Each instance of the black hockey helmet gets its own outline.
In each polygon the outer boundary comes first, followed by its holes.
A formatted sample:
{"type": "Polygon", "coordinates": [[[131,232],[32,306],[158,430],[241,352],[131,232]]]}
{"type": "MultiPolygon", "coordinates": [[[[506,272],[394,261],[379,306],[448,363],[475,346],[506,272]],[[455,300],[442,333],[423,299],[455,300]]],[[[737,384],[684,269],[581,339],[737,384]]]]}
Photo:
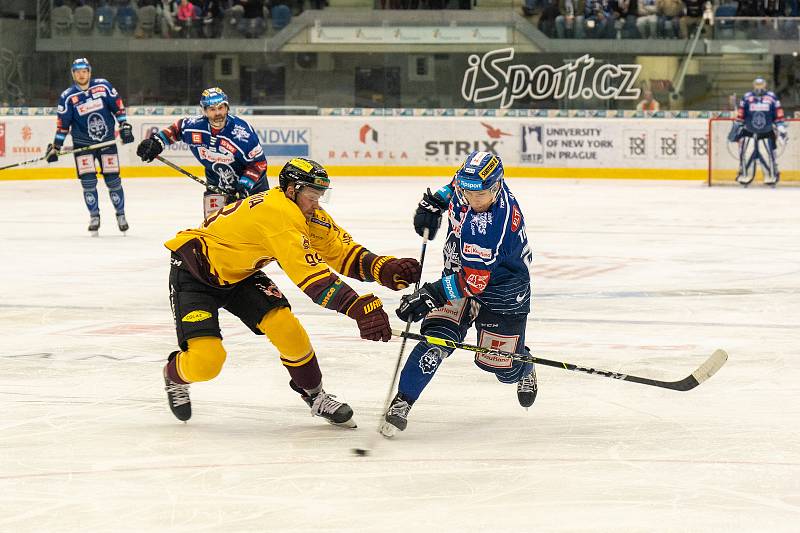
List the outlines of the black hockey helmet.
{"type": "Polygon", "coordinates": [[[327,172],[322,165],[310,159],[304,158],[293,158],[284,165],[279,174],[279,184],[281,189],[285,192],[290,184],[295,184],[296,188],[308,186],[318,190],[325,191],[329,190],[330,186],[330,180],[327,172]]]}

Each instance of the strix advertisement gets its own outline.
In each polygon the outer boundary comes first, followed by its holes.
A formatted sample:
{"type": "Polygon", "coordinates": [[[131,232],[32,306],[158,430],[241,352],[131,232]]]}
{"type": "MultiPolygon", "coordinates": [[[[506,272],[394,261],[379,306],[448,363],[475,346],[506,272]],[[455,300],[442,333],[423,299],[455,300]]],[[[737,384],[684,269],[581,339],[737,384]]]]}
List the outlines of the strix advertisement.
{"type": "Polygon", "coordinates": [[[447,128],[440,118],[441,126],[437,126],[434,121],[427,121],[432,127],[424,128],[426,132],[431,131],[430,135],[422,137],[423,148],[423,157],[426,162],[441,164],[458,164],[473,151],[486,151],[504,157],[513,151],[514,139],[517,135],[511,122],[506,121],[502,122],[473,120],[460,120],[456,123],[450,123],[447,128]]]}

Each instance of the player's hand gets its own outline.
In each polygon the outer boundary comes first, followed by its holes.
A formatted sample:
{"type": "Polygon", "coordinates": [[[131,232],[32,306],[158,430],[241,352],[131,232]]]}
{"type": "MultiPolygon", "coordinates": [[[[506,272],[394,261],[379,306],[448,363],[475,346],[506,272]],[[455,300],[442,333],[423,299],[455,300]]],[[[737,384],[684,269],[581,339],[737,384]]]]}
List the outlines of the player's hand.
{"type": "Polygon", "coordinates": [[[447,303],[447,299],[440,287],[435,284],[429,283],[425,283],[420,289],[410,295],[402,296],[400,305],[396,311],[397,316],[402,320],[406,322],[410,320],[416,322],[424,318],[432,310],[442,307],[447,303]]]}
{"type": "Polygon", "coordinates": [[[134,137],[132,132],[132,128],[131,124],[127,122],[123,122],[120,126],[119,130],[120,138],[123,144],[128,144],[134,142],[134,137]]]}
{"type": "Polygon", "coordinates": [[[349,307],[345,313],[348,317],[353,318],[357,323],[360,333],[362,339],[387,342],[391,337],[391,328],[389,323],[388,316],[384,310],[381,300],[372,294],[367,294],[356,299],[349,307]]]}
{"type": "Polygon", "coordinates": [[[441,198],[432,193],[428,188],[415,212],[413,221],[415,232],[422,237],[426,228],[428,231],[428,239],[433,239],[441,223],[442,213],[447,207],[447,203],[441,198]]]}
{"type": "Polygon", "coordinates": [[[46,150],[46,159],[47,163],[52,163],[58,161],[60,147],[58,147],[51,143],[47,145],[46,150]]]}
{"type": "Polygon", "coordinates": [[[788,132],[786,127],[785,126],[781,127],[780,126],[776,129],[778,129],[778,133],[780,140],[784,143],[788,142],[788,132]]]}
{"type": "Polygon", "coordinates": [[[165,147],[163,142],[157,134],[152,137],[142,140],[138,146],[136,153],[144,162],[151,162],[163,151],[165,147]]]}
{"type": "Polygon", "coordinates": [[[239,187],[243,190],[239,192],[242,194],[243,192],[243,197],[247,197],[255,184],[254,180],[249,177],[245,175],[241,175],[237,180],[239,187]]]}
{"type": "Polygon", "coordinates": [[[415,258],[396,258],[388,256],[381,256],[375,261],[376,278],[380,284],[393,290],[401,290],[407,288],[410,284],[419,281],[421,274],[421,265],[415,258]]]}

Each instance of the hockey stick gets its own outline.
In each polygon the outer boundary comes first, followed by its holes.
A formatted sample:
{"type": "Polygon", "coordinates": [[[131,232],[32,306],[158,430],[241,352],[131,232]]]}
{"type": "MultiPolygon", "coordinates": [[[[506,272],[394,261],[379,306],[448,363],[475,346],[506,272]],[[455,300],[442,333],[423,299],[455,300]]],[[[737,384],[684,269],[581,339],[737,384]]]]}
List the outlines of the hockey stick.
{"type": "MultiPolygon", "coordinates": [[[[61,156],[80,153],[95,150],[116,144],[116,140],[111,140],[92,145],[58,152],[58,155],[61,156]]],[[[48,154],[43,155],[43,156],[30,160],[15,163],[0,167],[0,171],[16,167],[28,165],[36,163],[46,159],[48,154]]]]}
{"type": "Polygon", "coordinates": [[[193,180],[205,186],[209,190],[218,194],[228,195],[228,193],[222,189],[214,185],[208,183],[202,178],[198,177],[167,159],[159,155],[155,158],[163,163],[173,169],[183,174],[193,180]]]}
{"type": "MultiPolygon", "coordinates": [[[[400,370],[402,361],[409,332],[412,321],[409,319],[406,323],[405,329],[402,333],[398,330],[392,330],[393,335],[400,333],[402,337],[401,347],[397,358],[393,376],[389,388],[375,433],[371,434],[365,446],[361,448],[353,448],[352,451],[356,456],[364,456],[368,455],[376,443],[379,435],[381,435],[381,429],[384,422],[384,417],[390,406],[400,370]]],[[[428,240],[428,229],[423,229],[423,239],[420,256],[420,280],[417,280],[414,287],[414,293],[419,289],[428,240]]]]}
{"type": "Polygon", "coordinates": [[[479,353],[499,355],[519,361],[538,363],[545,366],[549,366],[631,382],[679,391],[687,391],[692,389],[715,374],[727,361],[728,355],[723,349],[717,349],[707,360],[688,376],[680,380],[670,382],[596,369],[565,362],[546,359],[535,356],[530,357],[479,346],[455,342],[440,338],[411,333],[392,329],[392,335],[402,337],[404,343],[406,339],[425,341],[430,344],[471,351],[479,353]]]}

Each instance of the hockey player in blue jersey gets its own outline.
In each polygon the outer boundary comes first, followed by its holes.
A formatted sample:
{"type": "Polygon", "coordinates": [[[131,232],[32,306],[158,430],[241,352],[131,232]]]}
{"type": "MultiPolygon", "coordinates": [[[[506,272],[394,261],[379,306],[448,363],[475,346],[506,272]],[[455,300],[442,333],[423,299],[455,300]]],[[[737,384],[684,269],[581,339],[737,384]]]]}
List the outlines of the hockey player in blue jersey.
{"type": "MultiPolygon", "coordinates": [[[[71,67],[74,84],[60,95],[57,112],[57,129],[53,143],[47,146],[47,163],[55,162],[67,135],[71,134],[74,146],[78,148],[115,140],[115,119],[119,124],[119,135],[124,145],[134,141],[131,124],[127,120],[126,112],[122,99],[108,80],[91,77],[91,65],[86,58],[74,59],[71,67]]],[[[125,201],[120,175],[120,164],[116,144],[95,150],[74,155],[78,176],[82,185],[85,202],[90,214],[89,231],[96,236],[100,225],[100,215],[97,188],[96,160],[100,162],[101,169],[116,215],[119,230],[125,233],[129,228],[125,215],[125,201]]]]}
{"type": "Polygon", "coordinates": [[[257,134],[251,126],[241,118],[229,114],[229,103],[226,94],[218,87],[205,89],[199,101],[204,115],[180,119],[170,126],[141,141],[137,149],[137,154],[144,162],[152,162],[168,145],[181,141],[188,145],[193,154],[204,167],[206,180],[209,185],[223,189],[226,195],[207,189],[204,194],[204,217],[237,199],[268,190],[269,188],[266,176],[267,162],[257,134]]]}
{"type": "MultiPolygon", "coordinates": [[[[527,316],[530,311],[531,287],[529,268],[532,258],[521,209],[503,179],[504,170],[500,157],[488,152],[472,152],[449,184],[432,193],[428,190],[419,204],[414,219],[415,231],[422,236],[426,228],[430,239],[434,237],[445,211],[448,215],[448,233],[443,248],[444,266],[441,278],[423,285],[415,293],[403,297],[396,313],[401,320],[422,320],[421,333],[457,342],[464,340],[470,327],[476,325],[479,345],[526,356],[525,337],[527,316]]],[[[453,350],[422,341],[415,346],[402,370],[397,393],[384,417],[380,432],[387,438],[406,428],[409,411],[443,361],[453,350]]],[[[536,373],[532,363],[489,354],[476,354],[474,361],[480,369],[493,373],[500,382],[516,385],[519,404],[527,408],[533,404],[537,393],[536,373]]]]}
{"type": "Polygon", "coordinates": [[[753,91],[746,93],[738,105],[737,114],[728,138],[729,142],[738,142],[740,165],[736,181],[746,187],[752,182],[755,176],[757,163],[761,165],[765,185],[774,187],[779,182],[780,176],[777,161],[776,131],[783,143],[787,140],[788,134],[780,101],[775,93],[767,90],[767,85],[765,79],[757,78],[753,83],[753,91]]]}

